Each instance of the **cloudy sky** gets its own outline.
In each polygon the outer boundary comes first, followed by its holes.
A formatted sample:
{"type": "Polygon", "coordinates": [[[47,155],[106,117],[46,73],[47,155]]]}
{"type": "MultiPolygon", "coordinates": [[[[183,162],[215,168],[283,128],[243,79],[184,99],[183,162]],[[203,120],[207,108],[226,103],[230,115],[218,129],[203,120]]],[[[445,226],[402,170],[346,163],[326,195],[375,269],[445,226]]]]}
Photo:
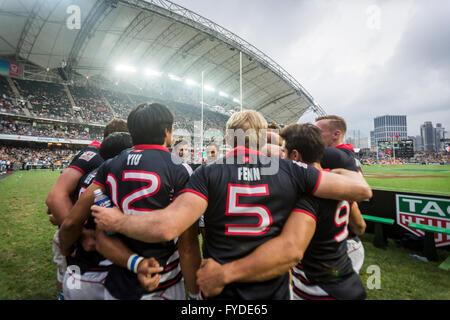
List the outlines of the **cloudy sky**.
{"type": "MultiPolygon", "coordinates": [[[[302,84],[327,113],[341,115],[346,118],[351,133],[360,129],[361,137],[368,136],[373,127],[373,117],[387,114],[407,114],[408,135],[418,135],[420,125],[425,121],[440,122],[450,133],[450,1],[444,0],[423,1],[419,0],[398,0],[394,1],[358,0],[335,1],[327,0],[306,1],[296,0],[229,0],[223,1],[201,0],[172,0],[177,3],[213,21],[235,33],[271,57],[302,84]]],[[[313,121],[315,115],[307,114],[301,120],[313,121]]]]}

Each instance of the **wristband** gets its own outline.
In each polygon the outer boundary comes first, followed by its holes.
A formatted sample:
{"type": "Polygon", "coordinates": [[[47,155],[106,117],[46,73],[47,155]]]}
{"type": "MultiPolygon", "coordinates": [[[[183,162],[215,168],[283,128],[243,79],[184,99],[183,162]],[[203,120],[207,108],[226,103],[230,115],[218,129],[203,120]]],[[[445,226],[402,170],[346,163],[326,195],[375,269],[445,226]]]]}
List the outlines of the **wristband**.
{"type": "Polygon", "coordinates": [[[190,292],[188,292],[188,300],[198,300],[198,294],[193,294],[190,292]]]}
{"type": "Polygon", "coordinates": [[[128,271],[129,270],[137,274],[138,265],[139,265],[142,260],[144,260],[144,258],[136,254],[132,254],[128,259],[127,264],[128,271]]]}

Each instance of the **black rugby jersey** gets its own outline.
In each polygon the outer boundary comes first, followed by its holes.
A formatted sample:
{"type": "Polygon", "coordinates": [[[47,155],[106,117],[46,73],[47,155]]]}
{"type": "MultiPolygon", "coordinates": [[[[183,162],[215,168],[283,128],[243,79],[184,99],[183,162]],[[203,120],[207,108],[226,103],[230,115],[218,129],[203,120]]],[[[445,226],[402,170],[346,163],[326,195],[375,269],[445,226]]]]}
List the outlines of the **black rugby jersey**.
{"type": "MultiPolygon", "coordinates": [[[[189,169],[183,164],[177,164],[167,148],[157,145],[137,145],[125,151],[116,157],[104,163],[99,169],[93,183],[103,186],[114,204],[126,214],[137,215],[146,214],[154,210],[165,208],[185,185],[189,179],[189,169]]],[[[175,240],[161,243],[147,243],[126,237],[122,235],[118,235],[125,245],[137,254],[146,258],[154,257],[164,269],[161,273],[160,285],[154,291],[162,290],[181,280],[182,276],[179,264],[179,258],[175,240]]],[[[141,286],[136,274],[125,268],[113,265],[110,270],[105,282],[105,286],[116,299],[138,299],[148,292],[141,286]]]]}
{"type": "Polygon", "coordinates": [[[97,141],[93,141],[90,145],[84,148],[78,152],[70,163],[68,167],[80,171],[84,176],[100,166],[104,161],[102,157],[100,156],[99,152],[101,144],[97,141]]]}
{"type": "MultiPolygon", "coordinates": [[[[204,214],[206,231],[204,256],[212,258],[222,264],[236,260],[247,255],[263,243],[279,235],[297,200],[300,196],[314,192],[318,185],[320,178],[320,172],[314,168],[302,163],[275,158],[269,158],[256,151],[239,147],[212,163],[200,166],[194,173],[186,187],[182,192],[192,192],[208,201],[208,207],[204,214]],[[269,167],[276,167],[275,174],[269,175],[264,173],[269,167]]],[[[226,286],[221,294],[213,298],[218,299],[289,299],[289,277],[288,273],[268,281],[257,283],[233,283],[226,286]]]]}
{"type": "MultiPolygon", "coordinates": [[[[344,144],[336,147],[337,148],[326,147],[322,159],[321,164],[322,168],[331,169],[341,168],[357,172],[362,173],[359,161],[355,157],[352,144],[344,144]]],[[[351,238],[359,242],[359,239],[350,229],[348,238],[351,238]]],[[[354,204],[350,201],[350,205],[354,204]]]]}
{"type": "Polygon", "coordinates": [[[348,257],[346,241],[348,234],[347,226],[350,213],[350,203],[347,201],[341,201],[322,199],[310,196],[300,198],[294,210],[302,214],[306,214],[312,217],[316,220],[316,230],[307,249],[304,254],[302,261],[292,269],[292,274],[295,279],[292,283],[294,292],[305,298],[315,299],[302,291],[295,283],[300,280],[303,284],[310,285],[318,285],[332,296],[338,299],[351,299],[355,297],[362,297],[366,295],[362,284],[354,283],[354,277],[355,273],[350,258],[348,257]],[[333,292],[328,292],[327,287],[336,287],[337,284],[349,281],[353,283],[350,289],[339,293],[333,292]],[[303,278],[302,271],[306,275],[307,279],[303,278]]]}
{"type": "Polygon", "coordinates": [[[355,161],[354,155],[353,158],[350,153],[352,151],[344,149],[339,149],[337,148],[325,147],[321,162],[321,168],[332,169],[341,168],[353,171],[360,171],[360,169],[355,161]]]}
{"type": "Polygon", "coordinates": [[[348,156],[354,160],[357,171],[362,173],[361,163],[360,162],[355,156],[354,148],[352,144],[340,144],[342,145],[338,145],[336,148],[342,151],[348,155],[348,156]]]}

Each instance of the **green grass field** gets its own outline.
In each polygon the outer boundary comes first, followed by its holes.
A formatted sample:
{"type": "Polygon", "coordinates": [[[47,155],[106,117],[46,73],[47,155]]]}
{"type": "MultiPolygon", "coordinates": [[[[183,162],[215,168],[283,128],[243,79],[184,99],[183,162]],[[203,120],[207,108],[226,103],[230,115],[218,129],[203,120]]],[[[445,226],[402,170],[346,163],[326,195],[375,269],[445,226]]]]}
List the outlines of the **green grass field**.
{"type": "MultiPolygon", "coordinates": [[[[30,172],[16,172],[0,182],[0,218],[1,222],[0,227],[0,300],[23,299],[56,299],[56,268],[52,260],[51,241],[56,228],[49,223],[45,210],[45,198],[60,172],[42,171],[32,171],[30,172]]],[[[438,268],[439,263],[443,261],[448,255],[448,251],[438,250],[439,261],[426,263],[409,257],[410,251],[396,247],[390,239],[388,249],[377,249],[372,244],[372,235],[368,234],[362,237],[365,247],[365,262],[361,272],[361,278],[365,286],[370,276],[367,272],[367,268],[371,265],[379,265],[381,272],[381,289],[367,290],[369,299],[450,299],[450,278],[448,272],[438,268]]]]}
{"type": "Polygon", "coordinates": [[[366,179],[373,189],[387,190],[438,195],[450,195],[450,165],[390,165],[386,166],[378,165],[363,166],[363,172],[366,179]]]}

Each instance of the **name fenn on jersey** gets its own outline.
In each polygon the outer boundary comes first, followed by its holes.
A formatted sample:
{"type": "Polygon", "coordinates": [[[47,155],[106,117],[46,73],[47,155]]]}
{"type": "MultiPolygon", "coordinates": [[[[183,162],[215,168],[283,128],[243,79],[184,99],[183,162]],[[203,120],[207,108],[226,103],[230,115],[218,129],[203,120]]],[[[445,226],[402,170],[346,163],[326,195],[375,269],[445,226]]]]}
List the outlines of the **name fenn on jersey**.
{"type": "Polygon", "coordinates": [[[261,180],[261,176],[260,169],[256,167],[257,168],[243,167],[238,167],[238,180],[245,181],[256,181],[261,180]]]}

